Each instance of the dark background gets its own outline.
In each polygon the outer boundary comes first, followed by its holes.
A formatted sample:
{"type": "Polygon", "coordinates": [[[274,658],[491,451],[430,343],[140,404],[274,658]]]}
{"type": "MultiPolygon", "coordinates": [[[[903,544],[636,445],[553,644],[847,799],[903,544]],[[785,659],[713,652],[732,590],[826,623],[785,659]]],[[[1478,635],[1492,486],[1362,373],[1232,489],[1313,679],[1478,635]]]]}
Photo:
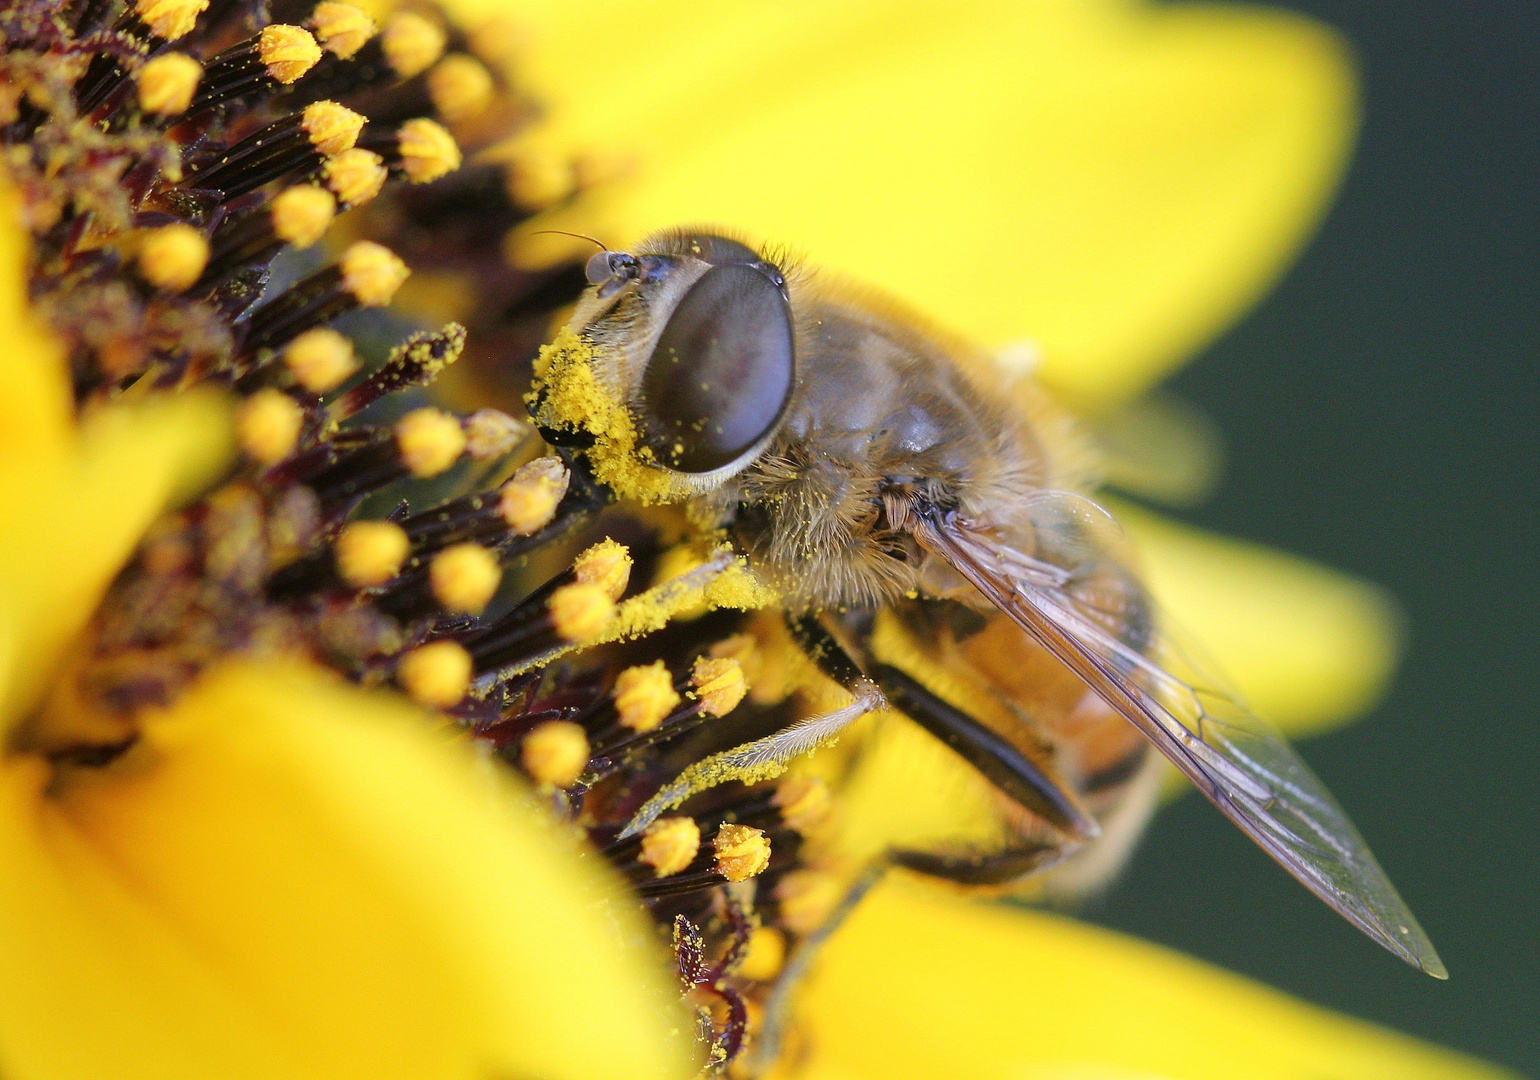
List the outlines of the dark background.
{"type": "Polygon", "coordinates": [[[1217,419],[1229,446],[1228,477],[1215,499],[1183,516],[1200,525],[1288,548],[1384,584],[1398,596],[1409,619],[1409,649],[1393,690],[1380,708],[1356,726],[1306,743],[1303,751],[1354,817],[1437,944],[1453,976],[1442,984],[1402,966],[1310,897],[1199,798],[1189,795],[1161,813],[1125,880],[1087,916],[1241,971],[1306,998],[1540,1075],[1540,682],[1536,671],[1540,594],[1540,445],[1536,370],[1540,355],[1540,3],[1308,1],[1290,5],[1339,27],[1357,48],[1366,89],[1361,143],[1336,207],[1298,265],[1259,308],[1169,385],[1217,419]]]}

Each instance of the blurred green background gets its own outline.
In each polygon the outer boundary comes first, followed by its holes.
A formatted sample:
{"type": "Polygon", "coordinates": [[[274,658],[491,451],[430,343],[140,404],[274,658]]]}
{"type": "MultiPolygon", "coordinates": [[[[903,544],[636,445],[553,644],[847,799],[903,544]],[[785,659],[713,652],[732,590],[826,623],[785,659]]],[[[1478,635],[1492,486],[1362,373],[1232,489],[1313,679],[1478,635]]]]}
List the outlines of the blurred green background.
{"type": "Polygon", "coordinates": [[[1304,753],[1354,817],[1442,952],[1453,978],[1441,984],[1402,966],[1309,896],[1199,798],[1189,795],[1161,813],[1123,882],[1085,914],[1100,923],[1161,941],[1310,999],[1540,1075],[1540,547],[1540,390],[1540,5],[1533,3],[1307,1],[1290,4],[1343,30],[1357,50],[1366,87],[1362,140],[1338,202],[1301,261],[1262,306],[1168,385],[1209,412],[1228,439],[1229,471],[1217,497],[1183,517],[1204,526],[1299,552],[1381,583],[1397,594],[1409,620],[1409,648],[1389,698],[1359,725],[1304,744],[1304,753]]]}

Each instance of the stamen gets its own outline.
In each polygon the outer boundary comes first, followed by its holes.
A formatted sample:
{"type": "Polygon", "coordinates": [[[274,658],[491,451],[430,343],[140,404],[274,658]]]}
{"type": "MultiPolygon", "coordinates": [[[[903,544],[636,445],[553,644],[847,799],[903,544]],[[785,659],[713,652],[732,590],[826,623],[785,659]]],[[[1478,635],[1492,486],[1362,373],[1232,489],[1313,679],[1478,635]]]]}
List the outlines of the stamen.
{"type": "Polygon", "coordinates": [[[325,233],[335,216],[337,205],[335,197],[327,190],[307,184],[285,189],[274,198],[269,211],[273,235],[279,240],[301,249],[314,245],[325,233]]]}
{"type": "Polygon", "coordinates": [[[315,328],[298,336],[288,344],[283,353],[284,364],[300,385],[313,393],[321,394],[334,389],[354,373],[358,367],[351,341],[331,328],[315,328]]]}
{"type": "Polygon", "coordinates": [[[447,40],[445,33],[437,24],[414,12],[398,12],[390,17],[380,37],[383,51],[388,63],[400,78],[408,79],[427,69],[435,63],[443,53],[447,40]]]}
{"type": "Polygon", "coordinates": [[[435,476],[452,466],[466,448],[467,441],[459,419],[431,406],[408,413],[394,426],[397,446],[403,462],[413,475],[423,478],[435,476]]]}
{"type": "Polygon", "coordinates": [[[365,122],[365,116],[334,102],[325,100],[311,103],[302,112],[302,126],[310,138],[310,142],[323,155],[334,156],[352,148],[356,142],[365,122]]]}
{"type": "Polygon", "coordinates": [[[411,182],[417,184],[429,183],[459,168],[462,161],[460,148],[450,133],[440,125],[425,117],[405,121],[395,136],[396,157],[401,168],[411,182]]]}
{"type": "Polygon", "coordinates": [[[287,458],[295,449],[304,421],[304,412],[300,405],[287,395],[273,388],[264,388],[245,400],[238,411],[236,425],[237,440],[243,452],[258,464],[269,466],[287,458]]]}
{"type": "Polygon", "coordinates": [[[177,223],[149,231],[145,234],[138,256],[139,269],[146,281],[164,291],[172,293],[183,292],[197,282],[202,274],[209,258],[209,245],[201,233],[189,225],[177,223]]]}
{"type": "Polygon", "coordinates": [[[762,830],[749,826],[723,823],[713,838],[716,871],[729,882],[735,883],[748,880],[760,874],[769,864],[771,851],[770,841],[762,830]]]}
{"type": "Polygon", "coordinates": [[[164,41],[175,41],[194,30],[198,16],[209,6],[209,0],[135,0],[134,11],[136,16],[152,34],[164,41]]]}
{"type": "Polygon", "coordinates": [[[290,85],[305,75],[321,59],[321,50],[314,36],[301,27],[274,24],[264,28],[258,36],[258,54],[269,76],[281,85],[290,85]]]}
{"type": "Polygon", "coordinates": [[[740,703],[747,692],[747,684],[741,666],[736,659],[702,657],[695,662],[691,677],[691,683],[703,714],[709,717],[721,717],[727,715],[740,703]]]}
{"type": "Polygon", "coordinates": [[[467,443],[467,452],[474,460],[489,460],[507,453],[531,434],[532,429],[529,425],[502,411],[488,408],[478,410],[463,421],[467,443]]]}
{"type": "Polygon", "coordinates": [[[445,549],[434,556],[430,565],[430,581],[433,594],[446,611],[453,614],[480,614],[495,593],[501,581],[502,570],[494,554],[486,548],[474,543],[461,543],[445,549]]]}
{"type": "Polygon", "coordinates": [[[450,640],[440,640],[413,649],[400,659],[396,672],[396,680],[413,700],[428,707],[447,709],[459,704],[468,690],[471,674],[471,658],[461,646],[450,640]]]}
{"type": "Polygon", "coordinates": [[[429,71],[427,78],[429,96],[436,112],[451,124],[458,124],[475,118],[487,110],[494,97],[495,87],[492,75],[480,61],[465,53],[454,53],[444,58],[429,71]]]}
{"type": "Polygon", "coordinates": [[[271,24],[254,37],[227,48],[204,64],[204,76],[188,112],[191,116],[236,104],[274,91],[299,79],[320,59],[321,51],[313,36],[303,28],[282,24],[271,24]]]}
{"type": "Polygon", "coordinates": [[[779,923],[788,930],[800,936],[812,934],[825,924],[840,905],[846,894],[846,888],[834,875],[814,870],[795,870],[785,874],[772,892],[779,906],[779,923]]]}
{"type": "Polygon", "coordinates": [[[547,602],[547,609],[554,629],[561,638],[574,643],[585,643],[599,636],[614,616],[616,609],[615,603],[601,586],[576,582],[554,590],[547,602]]]}
{"type": "Polygon", "coordinates": [[[581,774],[589,758],[589,748],[586,734],[580,725],[569,721],[555,720],[540,724],[526,735],[521,745],[520,760],[525,771],[538,783],[555,787],[570,787],[581,774]]]}
{"type": "Polygon", "coordinates": [[[388,521],[356,521],[348,524],[338,536],[334,546],[334,554],[338,575],[345,582],[357,588],[370,588],[384,585],[397,575],[411,548],[407,534],[400,526],[388,521]]]}
{"type": "Polygon", "coordinates": [[[523,465],[502,488],[499,495],[499,512],[509,528],[520,534],[531,534],[551,521],[558,505],[567,492],[570,472],[558,457],[546,456],[523,465]]]}
{"type": "Polygon", "coordinates": [[[219,190],[229,201],[284,176],[314,174],[336,156],[352,148],[366,120],[363,116],[334,102],[320,101],[307,106],[301,113],[288,116],[253,133],[233,146],[218,159],[183,180],[183,188],[219,190]]]}
{"type": "Polygon", "coordinates": [[[322,0],[312,12],[309,24],[322,47],[342,60],[351,59],[377,32],[376,22],[363,11],[354,5],[333,0],[322,0]]]}
{"type": "Polygon", "coordinates": [[[700,847],[701,835],[697,822],[691,817],[666,817],[654,822],[642,835],[638,861],[653,868],[656,878],[662,878],[677,874],[689,867],[695,859],[700,847]]]}
{"type": "Polygon", "coordinates": [[[318,241],[330,225],[336,211],[336,198],[324,189],[305,183],[283,190],[264,208],[251,213],[227,217],[216,231],[211,242],[212,253],[201,281],[203,290],[212,290],[226,282],[259,271],[268,265],[286,243],[302,249],[318,241]]]}
{"type": "Polygon", "coordinates": [[[650,665],[627,668],[616,679],[613,690],[614,705],[621,725],[637,733],[654,731],[681,702],[680,694],[674,689],[672,676],[661,659],[650,665]]]}
{"type": "Polygon", "coordinates": [[[794,777],[781,783],[772,799],[772,805],[779,809],[782,821],[788,826],[805,835],[828,818],[831,806],[831,796],[826,782],[818,777],[794,777]]]}
{"type": "Polygon", "coordinates": [[[145,112],[162,116],[173,116],[185,112],[189,106],[203,74],[203,69],[196,59],[181,52],[169,52],[148,60],[139,70],[137,77],[137,92],[139,105],[145,112]]]}
{"type": "Polygon", "coordinates": [[[633,563],[628,547],[608,538],[589,548],[578,556],[573,565],[573,575],[577,582],[596,585],[603,589],[612,600],[620,600],[628,584],[633,563]]]}
{"type": "MultiPolygon", "coordinates": [[[[300,333],[361,307],[383,306],[389,303],[396,290],[409,274],[407,266],[386,248],[369,241],[360,241],[349,247],[337,265],[321,270],[255,311],[249,320],[241,355],[251,357],[264,349],[276,349],[300,333]]],[[[259,365],[248,363],[241,367],[247,370],[259,365]]]]}
{"type": "Polygon", "coordinates": [[[401,389],[428,383],[461,355],[465,341],[465,328],[457,323],[449,323],[440,331],[415,333],[395,349],[383,365],[336,401],[329,410],[328,419],[334,425],[355,415],[361,410],[380,398],[401,389]]]}
{"type": "Polygon", "coordinates": [[[361,206],[373,200],[382,189],[388,177],[388,172],[380,155],[364,149],[355,147],[327,160],[320,171],[326,184],[345,208],[361,206]]]}

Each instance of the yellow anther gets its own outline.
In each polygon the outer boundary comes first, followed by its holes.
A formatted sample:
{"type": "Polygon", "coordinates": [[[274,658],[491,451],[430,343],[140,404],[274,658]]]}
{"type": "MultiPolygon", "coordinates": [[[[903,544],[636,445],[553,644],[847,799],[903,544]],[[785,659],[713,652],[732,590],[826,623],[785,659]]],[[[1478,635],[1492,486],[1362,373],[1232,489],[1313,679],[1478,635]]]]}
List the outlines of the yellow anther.
{"type": "Polygon", "coordinates": [[[453,136],[441,125],[430,119],[416,118],[405,122],[397,132],[397,143],[401,159],[401,167],[411,182],[420,184],[433,181],[459,168],[462,161],[461,151],[453,136]]]}
{"type": "Polygon", "coordinates": [[[363,520],[351,522],[344,527],[333,546],[337,572],[344,582],[358,588],[376,587],[384,584],[395,577],[410,552],[410,540],[400,526],[388,521],[363,520]]]}
{"type": "Polygon", "coordinates": [[[466,419],[464,426],[467,440],[467,454],[475,460],[487,460],[501,455],[510,450],[531,432],[529,425],[502,411],[488,408],[478,410],[466,419]]]}
{"type": "Polygon", "coordinates": [[[494,595],[501,581],[502,569],[493,553],[481,545],[467,542],[455,545],[436,553],[430,565],[430,585],[434,597],[447,612],[459,614],[479,614],[494,595]]]}
{"type": "Polygon", "coordinates": [[[209,256],[208,243],[198,230],[185,224],[176,223],[145,232],[138,256],[139,269],[146,281],[167,292],[179,293],[193,285],[202,274],[209,256]]]}
{"type": "Polygon", "coordinates": [[[826,819],[831,807],[831,795],[827,785],[820,777],[795,777],[780,783],[771,803],[780,810],[782,819],[788,826],[801,833],[805,833],[826,819]]]}
{"type": "Polygon", "coordinates": [[[137,76],[137,93],[139,105],[145,112],[164,116],[179,115],[188,108],[203,74],[202,66],[193,57],[177,52],[169,52],[148,60],[140,69],[137,76]]]}
{"type": "Polygon", "coordinates": [[[337,387],[358,369],[351,341],[333,329],[322,327],[304,332],[292,340],[284,349],[283,362],[299,383],[306,389],[315,393],[324,393],[337,387]]]}
{"type": "Polygon", "coordinates": [[[270,206],[270,217],[275,235],[280,239],[299,248],[310,247],[324,235],[335,215],[337,203],[335,196],[326,189],[307,184],[302,184],[285,189],[275,196],[270,206]]]}
{"type": "Polygon", "coordinates": [[[297,81],[310,71],[321,58],[321,49],[314,36],[302,27],[282,24],[272,24],[262,29],[258,37],[258,53],[269,76],[280,84],[288,85],[297,81]]]}
{"type": "Polygon", "coordinates": [[[381,45],[388,62],[397,75],[403,79],[410,78],[432,66],[442,54],[446,43],[446,34],[437,24],[420,15],[410,12],[397,12],[388,19],[381,36],[381,45]]]}
{"type": "Polygon", "coordinates": [[[614,600],[619,600],[628,585],[633,562],[628,547],[611,539],[607,538],[582,552],[574,561],[573,568],[575,580],[585,583],[599,585],[614,600]]]}
{"type": "Polygon", "coordinates": [[[323,166],[322,175],[327,186],[342,204],[351,207],[364,205],[376,197],[387,180],[388,172],[380,155],[355,147],[328,159],[323,166]]]}
{"type": "Polygon", "coordinates": [[[195,27],[197,18],[209,6],[209,0],[136,0],[134,7],[135,14],[155,36],[167,41],[172,41],[183,37],[195,27]]]}
{"type": "Polygon", "coordinates": [[[350,246],[344,253],[340,262],[343,287],[365,307],[387,306],[410,272],[406,264],[387,248],[370,241],[359,241],[350,246]]]}
{"type": "Polygon", "coordinates": [[[312,11],[310,25],[322,46],[343,60],[350,59],[378,31],[375,21],[362,10],[354,5],[333,0],[322,0],[312,11]]]}
{"type": "Polygon", "coordinates": [[[639,858],[641,862],[654,868],[656,877],[661,878],[681,872],[693,862],[699,850],[701,837],[699,828],[693,817],[662,817],[647,827],[642,836],[639,858]]]}
{"type": "Polygon", "coordinates": [[[747,685],[741,666],[736,659],[701,657],[695,663],[691,677],[691,684],[696,696],[701,701],[701,712],[708,716],[718,717],[727,715],[737,706],[747,692],[747,685]]]}
{"type": "Polygon", "coordinates": [[[287,395],[273,388],[264,388],[241,403],[236,422],[237,441],[245,454],[261,465],[272,465],[288,457],[294,450],[303,424],[304,414],[300,405],[287,395]]]}
{"type": "Polygon", "coordinates": [[[439,640],[417,648],[406,654],[399,662],[396,673],[397,682],[415,702],[433,708],[449,708],[459,703],[467,693],[473,672],[472,657],[462,646],[451,640],[439,640]]]}
{"type": "Polygon", "coordinates": [[[615,604],[600,586],[576,583],[557,588],[547,600],[547,609],[557,634],[568,641],[581,643],[593,639],[603,631],[615,614],[615,604]]]}
{"type": "Polygon", "coordinates": [[[545,456],[529,462],[519,468],[500,490],[500,514],[516,535],[529,535],[541,529],[553,519],[558,505],[567,492],[569,472],[557,456],[545,456]]]}
{"type": "Polygon", "coordinates": [[[721,659],[736,659],[743,669],[745,678],[752,687],[756,684],[763,665],[763,656],[757,639],[752,634],[740,633],[721,640],[713,644],[708,651],[711,657],[721,659]]]}
{"type": "Polygon", "coordinates": [[[525,771],[538,783],[559,787],[570,786],[581,774],[589,759],[590,749],[586,733],[580,725],[568,721],[554,720],[539,724],[527,734],[522,742],[520,758],[525,771]]]}
{"type": "Polygon", "coordinates": [[[622,671],[617,677],[613,690],[613,698],[619,721],[626,728],[640,733],[653,730],[679,705],[681,698],[673,686],[672,676],[662,660],[649,665],[633,666],[622,671]]]}
{"type": "Polygon", "coordinates": [[[452,124],[475,118],[487,109],[494,96],[494,83],[491,74],[480,61],[466,53],[456,53],[447,56],[434,66],[427,76],[429,96],[437,113],[452,124]]]}
{"type": "Polygon", "coordinates": [[[507,192],[516,205],[533,210],[545,209],[567,197],[574,190],[575,180],[570,163],[564,159],[548,153],[526,152],[515,157],[505,168],[507,192]]]}
{"type": "Polygon", "coordinates": [[[748,826],[723,823],[712,840],[715,856],[715,869],[730,882],[740,882],[755,877],[765,869],[769,862],[771,853],[770,841],[762,830],[748,826]]]}
{"type": "Polygon", "coordinates": [[[824,926],[845,896],[846,889],[837,878],[829,874],[813,870],[790,871],[777,885],[773,893],[780,906],[780,921],[786,928],[799,935],[806,935],[824,926]]]}
{"type": "Polygon", "coordinates": [[[411,472],[419,478],[431,477],[443,472],[456,462],[466,446],[466,439],[459,419],[431,406],[412,411],[402,418],[394,425],[397,447],[403,461],[411,472]]]}
{"type": "Polygon", "coordinates": [[[765,926],[756,927],[750,937],[746,954],[734,974],[742,978],[758,981],[769,981],[779,974],[784,964],[786,952],[786,936],[777,928],[765,926]]]}
{"type": "Polygon", "coordinates": [[[366,121],[363,115],[333,101],[323,100],[307,105],[301,114],[301,127],[306,133],[312,146],[324,156],[331,157],[353,148],[366,121]]]}

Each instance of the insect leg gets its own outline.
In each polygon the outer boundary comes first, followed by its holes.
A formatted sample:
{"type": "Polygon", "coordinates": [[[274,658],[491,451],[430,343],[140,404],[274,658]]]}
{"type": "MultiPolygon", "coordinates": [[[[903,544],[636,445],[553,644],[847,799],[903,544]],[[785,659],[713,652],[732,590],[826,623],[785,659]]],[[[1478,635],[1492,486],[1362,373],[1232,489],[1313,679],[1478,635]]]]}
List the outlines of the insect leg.
{"type": "Polygon", "coordinates": [[[886,857],[890,863],[924,875],[965,885],[984,886],[1005,885],[1053,865],[1074,850],[1074,845],[1046,844],[1014,847],[998,852],[968,856],[953,856],[906,849],[892,849],[886,857]]]}

